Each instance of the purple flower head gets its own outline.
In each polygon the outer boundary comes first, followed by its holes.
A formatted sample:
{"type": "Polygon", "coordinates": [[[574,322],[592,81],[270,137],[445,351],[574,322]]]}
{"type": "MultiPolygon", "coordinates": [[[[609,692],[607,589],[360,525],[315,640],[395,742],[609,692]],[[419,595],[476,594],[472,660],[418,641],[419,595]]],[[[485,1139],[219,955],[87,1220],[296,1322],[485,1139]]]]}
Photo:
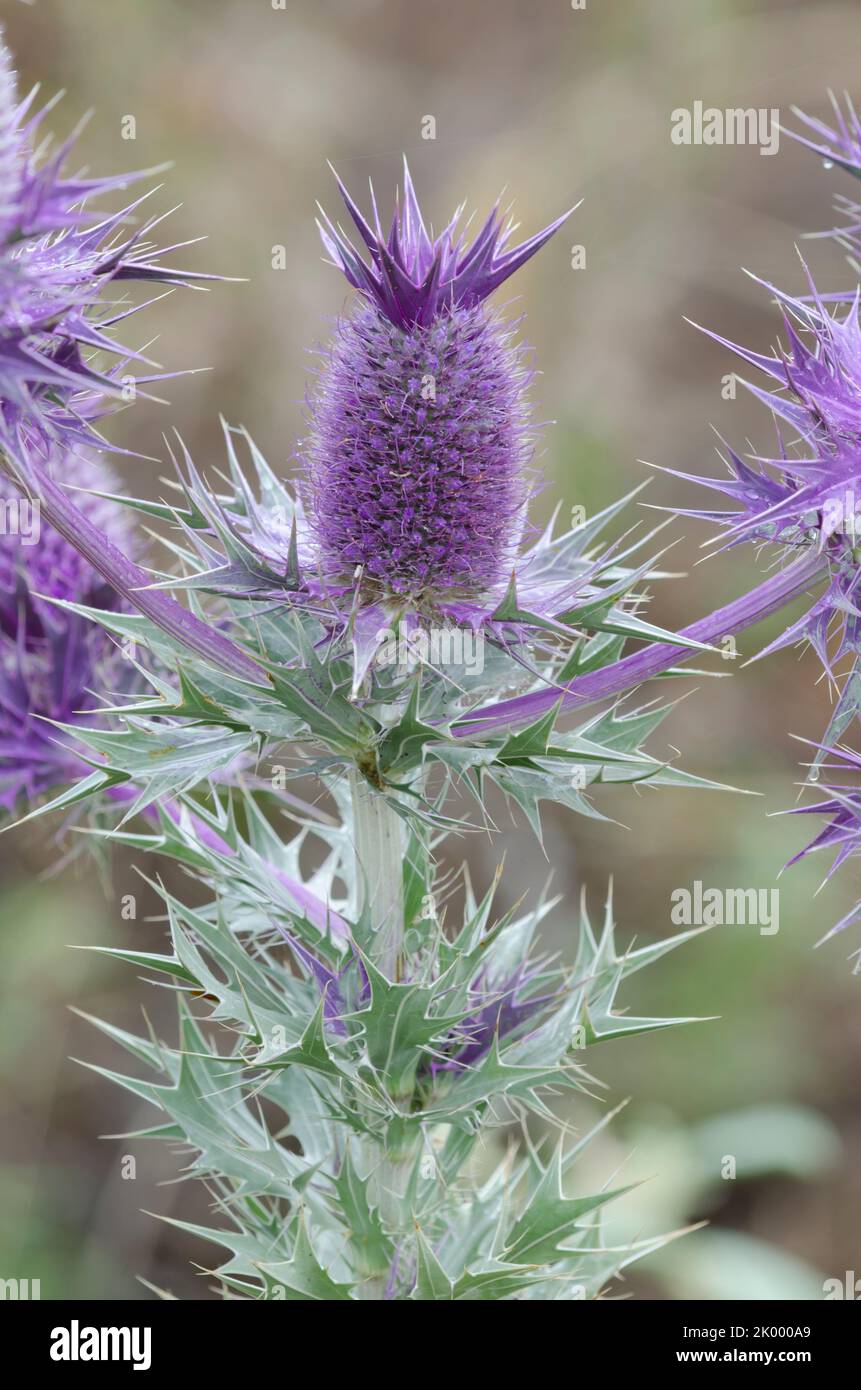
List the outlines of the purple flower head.
{"type": "Polygon", "coordinates": [[[369,267],[329,219],[320,231],[332,260],[364,298],[340,323],[310,399],[310,432],[300,451],[304,467],[301,494],[323,572],[347,579],[357,568],[369,589],[431,605],[438,598],[484,593],[510,569],[523,529],[528,490],[527,469],[533,447],[526,393],[531,375],[511,329],[487,309],[484,300],[552,235],[564,218],[516,248],[506,250],[513,228],[494,210],[470,247],[456,230],[461,210],[435,241],[428,235],[407,169],[403,207],[398,199],[388,240],[383,236],[374,202],[374,231],[339,182],[340,189],[372,259],[369,267]]]}
{"type": "MultiPolygon", "coordinates": [[[[30,801],[81,773],[80,759],[49,720],[74,724],[84,713],[100,706],[95,691],[118,690],[127,682],[130,666],[119,659],[118,649],[99,626],[48,601],[58,599],[103,608],[116,607],[116,595],[71,545],[43,521],[37,506],[0,477],[0,808],[10,810],[21,798],[30,801]]],[[[64,475],[71,481],[109,485],[111,480],[103,466],[69,457],[64,462],[64,475]]],[[[105,503],[88,497],[82,505],[97,523],[107,521],[105,503]]],[[[112,517],[107,524],[116,534],[117,522],[112,517]]]]}
{"type": "Polygon", "coordinates": [[[98,303],[113,281],[134,280],[182,284],[203,277],[162,266],[157,250],[144,239],[155,222],[130,234],[127,228],[132,207],[108,214],[95,214],[89,203],[142,177],[142,173],[92,179],[63,175],[75,137],[46,154],[40,128],[53,103],[32,114],[35,91],[19,102],[12,60],[0,32],[0,443],[13,448],[36,445],[43,454],[60,436],[86,437],[107,399],[121,397],[129,364],[135,365],[135,389],[164,375],[137,373],[150,363],[140,354],[121,349],[111,334],[115,325],[136,310],[126,302],[98,303]],[[105,355],[122,359],[109,366],[97,359],[105,355]]]}
{"type": "Polygon", "coordinates": [[[786,344],[772,354],[759,354],[711,334],[770,379],[770,388],[743,382],[790,431],[777,456],[744,459],[731,449],[726,450],[727,477],[712,479],[671,471],[723,494],[734,504],[733,509],[697,508],[685,513],[719,524],[722,543],[730,546],[746,541],[781,545],[793,556],[803,549],[821,556],[828,586],[809,610],[760,655],[803,639],[810,640],[827,669],[847,651],[855,649],[860,635],[858,548],[861,537],[861,301],[858,295],[846,310],[830,311],[810,280],[810,296],[798,299],[767,286],[782,305],[786,344]],[[835,657],[827,656],[831,639],[836,638],[835,657]]]}
{"type": "Polygon", "coordinates": [[[303,500],[325,573],[347,578],[358,566],[367,585],[381,593],[424,601],[443,596],[487,591],[511,566],[523,526],[527,489],[526,467],[533,452],[525,390],[530,375],[510,334],[482,308],[451,310],[428,327],[397,328],[371,308],[363,307],[341,324],[312,403],[313,431],[304,446],[303,500]]]}
{"type": "Polygon", "coordinates": [[[502,226],[497,210],[468,250],[451,226],[434,242],[427,233],[407,174],[406,199],[397,209],[388,243],[374,234],[348,199],[379,272],[378,282],[332,225],[323,237],[362,297],[339,322],[309,400],[310,430],[300,447],[295,496],[278,480],[245,431],[225,427],[230,473],[214,489],[200,474],[183,446],[176,462],[189,509],[177,514],[187,545],[190,579],[173,582],[253,603],[289,604],[312,614],[325,628],[325,641],[352,645],[354,695],[361,691],[389,634],[397,633],[398,661],[380,659],[398,678],[425,658],[400,657],[411,641],[418,651],[427,629],[479,631],[533,672],[536,640],[571,642],[570,614],[576,609],[600,611],[608,623],[620,623],[628,592],[650,566],[625,570],[624,563],[648,537],[610,555],[599,553],[594,543],[603,523],[621,509],[614,506],[588,524],[556,535],[555,525],[525,540],[533,438],[526,392],[531,376],[511,326],[488,308],[485,297],[550,237],[559,223],[510,252],[505,249],[512,228],[502,226]],[[250,455],[253,479],[250,483],[236,447],[240,439],[250,455]]]}

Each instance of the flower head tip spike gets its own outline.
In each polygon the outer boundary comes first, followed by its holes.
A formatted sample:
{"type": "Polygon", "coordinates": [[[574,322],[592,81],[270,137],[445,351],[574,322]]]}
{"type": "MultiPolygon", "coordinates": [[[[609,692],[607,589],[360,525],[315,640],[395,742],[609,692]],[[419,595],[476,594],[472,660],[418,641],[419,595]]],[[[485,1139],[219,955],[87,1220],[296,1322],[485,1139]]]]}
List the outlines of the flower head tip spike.
{"type": "Polygon", "coordinates": [[[516,228],[513,222],[505,220],[498,201],[472,243],[467,243],[465,229],[458,229],[465,205],[461,203],[439,237],[434,238],[426,227],[405,157],[403,198],[397,193],[388,237],[383,232],[372,186],[373,227],[366,220],[335,170],[331,169],[347,209],[372,259],[369,266],[342,230],[323,212],[323,222],[318,222],[323,242],[332,262],[355,288],[363,292],[397,327],[406,328],[415,323],[428,325],[446,309],[474,307],[488,297],[551,238],[578,206],[573,207],[533,237],[511,248],[508,244],[516,228]]]}

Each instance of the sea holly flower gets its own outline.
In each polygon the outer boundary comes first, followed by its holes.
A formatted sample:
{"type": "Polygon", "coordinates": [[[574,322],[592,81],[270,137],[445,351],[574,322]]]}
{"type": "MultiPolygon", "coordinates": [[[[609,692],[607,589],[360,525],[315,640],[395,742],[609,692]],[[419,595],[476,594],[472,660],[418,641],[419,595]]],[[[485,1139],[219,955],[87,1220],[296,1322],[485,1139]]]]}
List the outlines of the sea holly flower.
{"type": "Polygon", "coordinates": [[[532,441],[526,392],[531,377],[513,331],[487,306],[487,298],[551,238],[570,212],[524,243],[508,248],[514,229],[496,206],[470,245],[459,227],[461,207],[436,240],[428,234],[405,161],[403,203],[397,198],[390,231],[384,235],[374,199],[374,225],[370,226],[339,179],[338,186],[370,258],[369,266],[328,216],[319,228],[330,257],[364,301],[340,322],[311,399],[311,431],[303,446],[303,497],[324,569],[346,578],[360,565],[363,580],[381,592],[434,606],[485,593],[507,575],[523,530],[532,441]]]}
{"type": "Polygon", "coordinates": [[[491,1052],[495,1042],[528,1035],[529,1031],[536,1027],[554,999],[554,993],[535,993],[536,977],[547,976],[538,962],[522,961],[515,969],[495,982],[486,970],[482,970],[471,984],[468,993],[469,1014],[438,1044],[437,1059],[431,1063],[431,1072],[460,1071],[476,1065],[491,1052]]]}
{"type": "MultiPolygon", "coordinates": [[[[643,619],[644,585],[658,575],[655,558],[630,563],[650,537],[629,538],[602,551],[597,542],[624,502],[573,528],[530,534],[526,514],[531,439],[525,391],[529,378],[511,331],[486,304],[486,297],[549,239],[559,222],[519,246],[507,250],[511,232],[495,209],[471,247],[465,246],[454,221],[436,241],[429,239],[407,171],[403,209],[398,203],[388,239],[367,224],[345,190],[341,189],[372,258],[368,267],[330,221],[322,229],[331,256],[362,297],[339,327],[310,399],[310,431],[299,451],[300,468],[294,491],[277,478],[246,433],[225,427],[229,469],[213,488],[181,447],[177,463],[185,504],[131,503],[182,528],[183,576],[163,578],[159,587],[216,595],[230,606],[236,637],[248,638],[251,617],[267,651],[257,658],[265,668],[277,650],[288,651],[287,668],[300,656],[292,639],[284,649],[283,629],[296,619],[312,665],[326,653],[324,683],[340,691],[340,671],[348,664],[347,697],[378,720],[312,718],[309,726],[333,752],[349,752],[381,786],[409,772],[431,747],[448,738],[445,727],[500,687],[557,691],[577,671],[611,662],[629,637],[696,651],[703,643],[667,633],[643,619]],[[403,762],[403,741],[385,727],[410,707],[416,676],[423,677],[421,733],[409,736],[412,765],[403,762]],[[476,634],[490,651],[469,671],[452,634],[476,634]],[[430,630],[453,656],[435,656],[420,639],[430,630]],[[367,747],[384,738],[387,748],[367,747]]],[[[538,769],[527,800],[533,808],[546,769],[538,769]]],[[[599,773],[599,757],[589,749],[590,781],[599,773]]],[[[660,781],[664,769],[648,762],[643,773],[660,781]]]]}
{"type": "MultiPolygon", "coordinates": [[[[550,784],[571,804],[587,810],[581,791],[595,780],[677,781],[680,775],[627,742],[602,745],[593,737],[551,740],[552,718],[521,748],[493,735],[487,749],[456,748],[472,708],[501,689],[547,691],[553,704],[575,673],[614,663],[628,638],[695,652],[703,642],[663,631],[642,617],[646,584],[660,576],[655,557],[633,559],[651,537],[627,537],[602,551],[599,538],[627,499],[573,528],[530,534],[525,515],[529,443],[523,371],[510,332],[486,306],[485,296],[553,234],[556,224],[510,252],[497,211],[468,249],[450,228],[434,243],[427,237],[408,175],[404,211],[397,210],[389,240],[370,249],[382,280],[362,279],[362,300],[340,328],[311,402],[312,430],[303,449],[295,491],[277,478],[246,433],[225,426],[229,470],[211,487],[181,446],[177,466],[184,495],[175,504],[116,499],[180,527],[181,576],[136,576],[83,525],[63,492],[42,476],[38,484],[52,519],[156,626],[203,658],[255,685],[254,705],[287,707],[293,720],[260,711],[270,736],[306,737],[320,766],[333,755],[354,766],[378,789],[414,788],[413,810],[434,813],[421,787],[420,769],[432,759],[454,778],[478,765],[521,803],[538,830],[537,804],[550,784]],[[393,544],[383,512],[374,513],[366,538],[389,536],[377,555],[356,553],[358,512],[336,536],[329,509],[335,500],[360,510],[385,496],[411,537],[406,547],[393,544]],[[195,611],[203,595],[215,596],[219,618],[210,628],[159,590],[185,590],[195,611]],[[487,646],[470,668],[455,637],[466,633],[487,646]],[[400,488],[415,488],[415,507],[407,507],[400,488]],[[586,770],[578,787],[571,781],[573,764],[586,770]],[[421,640],[429,633],[437,636],[440,655],[421,640]],[[425,402],[420,387],[429,375],[434,385],[425,402]],[[497,487],[516,503],[508,513],[497,487]]],[[[361,278],[340,234],[338,242],[327,240],[353,279],[361,278]]],[[[238,721],[247,722],[249,691],[235,688],[233,697],[245,708],[238,721]]],[[[468,730],[477,743],[486,731],[476,722],[468,730]]]]}
{"type": "MultiPolygon", "coordinates": [[[[0,503],[6,523],[0,539],[0,807],[8,813],[16,804],[31,803],[78,777],[85,768],[69,730],[104,703],[100,692],[120,692],[128,687],[132,664],[123,660],[119,646],[101,629],[54,601],[69,601],[110,610],[116,606],[117,596],[71,545],[41,519],[37,503],[19,497],[11,485],[0,478],[0,503]],[[13,529],[9,524],[14,519],[27,522],[13,529]]],[[[83,503],[94,522],[122,531],[124,544],[132,544],[126,518],[95,497],[83,503]]],[[[72,482],[82,475],[108,489],[114,485],[106,466],[70,456],[63,470],[72,482]]]]}
{"type": "Polygon", "coordinates": [[[411,634],[435,624],[479,630],[493,641],[515,646],[529,627],[552,632],[554,621],[581,601],[615,597],[591,584],[601,568],[582,554],[594,531],[529,537],[526,514],[533,442],[527,393],[531,375],[513,329],[485,303],[488,296],[553,235],[563,217],[529,240],[508,250],[512,228],[495,208],[471,246],[466,246],[455,217],[436,241],[429,238],[406,167],[403,202],[397,204],[389,236],[371,228],[341,184],[341,191],[372,257],[369,267],[329,219],[320,229],[332,260],[361,293],[361,301],[339,323],[310,398],[310,431],[299,447],[300,469],[294,497],[289,495],[249,443],[260,499],[251,496],[236,457],[234,432],[227,431],[232,493],[212,495],[186,455],[183,480],[194,520],[190,532],[207,567],[194,584],[210,582],[213,591],[303,605],[335,631],[349,631],[354,648],[356,689],[393,628],[411,634]],[[228,550],[226,562],[216,565],[212,538],[228,550]]]}
{"type": "Polygon", "coordinates": [[[803,300],[768,287],[782,307],[786,346],[771,355],[756,353],[711,334],[776,384],[776,390],[742,382],[791,431],[791,447],[783,447],[779,456],[746,460],[728,446],[725,453],[728,477],[716,479],[677,473],[723,494],[735,505],[731,510],[690,509],[685,513],[719,525],[718,540],[726,547],[748,541],[780,547],[784,555],[820,554],[828,584],[811,608],[760,655],[804,639],[811,643],[829,674],[842,657],[856,648],[858,640],[858,529],[861,524],[861,328],[858,295],[847,310],[829,311],[810,279],[811,296],[803,300]]]}
{"type": "MultiPolygon", "coordinates": [[[[36,91],[19,101],[12,59],[0,31],[0,466],[24,493],[39,497],[45,520],[84,555],[112,589],[128,600],[132,589],[145,589],[149,579],[97,524],[90,509],[76,508],[51,476],[50,463],[84,444],[99,443],[94,426],[114,398],[162,377],[140,373],[144,357],[117,344],[112,329],[140,307],[106,298],[112,284],[133,280],[178,285],[221,278],[164,266],[160,257],[180,248],[176,245],[160,252],[147,240],[159,218],[129,234],[128,223],[138,204],[107,214],[94,212],[92,202],[145,176],[136,174],[97,178],[67,177],[64,171],[75,142],[74,135],[51,154],[35,139],[54,102],[33,113],[36,91]],[[112,367],[103,360],[120,356],[112,367]]],[[[157,617],[167,631],[180,631],[211,659],[252,675],[261,673],[233,645],[218,637],[163,595],[142,595],[137,606],[157,617]]]]}
{"type": "Polygon", "coordinates": [[[143,395],[147,384],[164,379],[143,354],[121,346],[113,335],[115,327],[139,308],[107,293],[127,280],[181,285],[218,278],[168,267],[161,258],[179,249],[177,245],[160,251],[148,240],[160,217],[129,233],[130,217],[143,200],[114,212],[97,212],[92,204],[146,176],[141,172],[109,177],[86,178],[65,173],[76,140],[74,135],[52,152],[42,137],[42,125],[56,103],[35,109],[36,89],[20,100],[12,60],[0,31],[0,445],[11,451],[36,449],[42,457],[61,440],[92,441],[96,422],[112,399],[127,399],[131,389],[143,395]]]}
{"type": "MultiPolygon", "coordinates": [[[[630,558],[649,538],[630,539],[601,553],[595,543],[623,503],[567,531],[529,535],[523,507],[528,487],[524,372],[504,326],[485,304],[485,297],[553,235],[557,222],[510,252],[497,210],[469,249],[450,226],[432,243],[407,176],[403,211],[397,206],[389,238],[369,225],[343,191],[372,259],[368,266],[331,222],[322,227],[331,256],[361,292],[363,301],[343,323],[311,397],[311,430],[302,450],[296,493],[290,493],[245,435],[257,489],[252,489],[237,452],[238,433],[226,428],[230,470],[216,492],[207,485],[184,450],[179,461],[186,506],[138,504],[145,513],[178,522],[184,531],[186,577],[162,580],[162,586],[214,593],[229,601],[237,616],[236,635],[247,640],[248,623],[239,616],[243,604],[270,623],[277,604],[319,624],[311,643],[332,653],[345,643],[351,655],[351,698],[390,699],[411,672],[374,666],[396,632],[411,638],[429,626],[477,631],[499,657],[485,664],[484,680],[470,680],[462,668],[440,672],[449,690],[437,723],[459,718],[453,736],[468,739],[541,717],[557,703],[574,708],[622,691],[673,666],[711,641],[769,614],[822,573],[822,563],[802,566],[726,611],[675,636],[642,619],[643,586],[655,575],[655,557],[633,565],[630,558]],[[386,543],[376,556],[350,548],[363,533],[369,543],[390,524],[372,499],[401,510],[411,538],[406,548],[386,543]],[[484,340],[499,393],[479,391],[473,334],[484,340]],[[368,531],[338,530],[330,507],[338,504],[376,518],[368,531]],[[438,352],[433,337],[465,322],[469,318],[471,334],[438,352]],[[504,687],[532,692],[491,706],[480,704],[481,695],[504,687]],[[388,356],[351,336],[367,331],[387,339],[388,356]],[[450,436],[451,456],[439,479],[440,453],[437,426],[450,436]],[[657,643],[620,660],[624,638],[657,643]],[[467,372],[472,385],[459,416],[452,408],[467,372]],[[498,507],[497,483],[518,503],[510,512],[498,507]],[[493,496],[494,525],[488,531],[481,498],[493,496]],[[408,507],[398,489],[416,482],[418,498],[408,507]],[[485,439],[487,458],[479,467],[478,433],[485,439]],[[466,508],[458,526],[445,508],[466,508]],[[444,539],[433,527],[445,511],[444,539]],[[362,410],[350,395],[360,389],[362,410]],[[418,504],[429,508],[418,522],[418,504]]],[[[114,557],[108,566],[93,535],[81,538],[94,565],[101,563],[154,623],[176,635],[180,630],[178,611],[166,596],[127,581],[114,557]]],[[[250,652],[237,649],[223,629],[211,638],[212,660],[244,679],[267,680],[250,652]]],[[[72,506],[55,491],[47,500],[73,540],[77,527],[72,506]]],[[[199,623],[189,613],[186,627],[202,657],[207,643],[199,623]]],[[[428,725],[435,717],[425,694],[428,725]]]]}

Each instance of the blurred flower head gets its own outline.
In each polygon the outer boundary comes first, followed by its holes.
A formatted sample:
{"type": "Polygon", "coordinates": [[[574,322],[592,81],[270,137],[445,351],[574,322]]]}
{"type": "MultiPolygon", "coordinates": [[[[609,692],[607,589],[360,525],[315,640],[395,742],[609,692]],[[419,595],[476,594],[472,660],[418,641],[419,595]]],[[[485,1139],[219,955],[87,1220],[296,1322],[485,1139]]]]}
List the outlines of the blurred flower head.
{"type": "Polygon", "coordinates": [[[734,505],[732,509],[696,508],[685,513],[719,524],[717,540],[729,547],[746,541],[777,545],[792,558],[802,549],[821,554],[828,586],[799,620],[787,628],[761,655],[804,639],[811,642],[829,673],[842,656],[856,648],[861,632],[858,602],[861,573],[858,563],[861,526],[861,299],[858,294],[848,307],[829,309],[811,280],[809,296],[794,297],[767,285],[782,308],[786,343],[771,354],[761,354],[710,334],[769,379],[768,389],[739,378],[783,426],[778,452],[770,457],[755,456],[745,459],[727,446],[724,457],[729,476],[713,479],[670,471],[727,496],[734,505]]]}
{"type": "MultiPolygon", "coordinates": [[[[95,692],[119,691],[127,682],[131,664],[122,660],[118,649],[101,627],[51,601],[58,600],[106,609],[117,607],[116,595],[71,545],[41,519],[37,506],[0,477],[0,699],[0,807],[9,812],[18,802],[31,801],[80,775],[82,763],[53,722],[73,724],[102,703],[95,692]]],[[[63,467],[67,479],[110,487],[111,478],[104,466],[70,456],[63,467]]],[[[85,497],[82,507],[94,520],[116,535],[118,520],[98,498],[85,497]]]]}
{"type": "Polygon", "coordinates": [[[149,358],[118,345],[112,330],[138,308],[119,295],[108,301],[107,287],[126,280],[180,284],[206,277],[164,267],[158,249],[146,239],[157,219],[129,233],[130,216],[138,204],[108,214],[94,212],[92,202],[143,177],[142,172],[93,179],[64,174],[78,132],[54,149],[41,132],[44,121],[56,102],[34,111],[36,89],[19,101],[12,58],[0,32],[0,443],[14,453],[36,448],[42,457],[60,439],[92,437],[93,423],[111,398],[124,399],[165,374],[151,372],[149,358]]]}

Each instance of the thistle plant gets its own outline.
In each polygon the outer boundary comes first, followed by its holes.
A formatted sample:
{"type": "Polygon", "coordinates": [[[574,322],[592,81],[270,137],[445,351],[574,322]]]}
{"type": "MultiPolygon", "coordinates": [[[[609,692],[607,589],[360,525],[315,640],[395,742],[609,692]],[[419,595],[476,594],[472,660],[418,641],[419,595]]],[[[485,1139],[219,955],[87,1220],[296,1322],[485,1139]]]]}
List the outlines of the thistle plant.
{"type": "MultiPolygon", "coordinates": [[[[539,927],[556,902],[543,894],[508,911],[495,907],[496,889],[444,868],[443,842],[494,826],[505,799],[540,838],[543,801],[592,817],[611,785],[713,787],[646,748],[669,706],[648,696],[620,703],[652,676],[677,676],[717,638],[744,630],[820,583],[823,591],[776,645],[807,638],[828,662],[830,624],[839,623],[839,651],[856,653],[853,551],[819,524],[832,480],[851,478],[857,317],[835,318],[818,299],[782,301],[792,323],[789,354],[751,359],[784,389],[764,396],[809,450],[753,465],[730,453],[732,516],[703,511],[727,543],[767,542],[783,563],[753,591],[675,634],[645,617],[650,588],[666,577],[657,533],[618,530],[627,497],[577,526],[534,529],[528,506],[536,485],[529,360],[519,330],[491,296],[554,235],[564,217],[522,243],[498,206],[470,242],[459,211],[438,237],[428,232],[407,169],[388,232],[339,185],[361,247],[324,214],[323,247],[355,292],[309,390],[307,427],[291,480],[271,468],[246,430],[224,424],[225,463],[202,470],[179,439],[172,450],[176,479],[163,502],[122,495],[94,471],[76,499],[61,484],[88,446],[112,378],[74,356],[105,329],[80,330],[77,308],[21,327],[28,372],[0,378],[9,482],[37,501],[59,561],[42,581],[37,560],[3,538],[19,598],[4,611],[2,750],[17,740],[26,764],[5,799],[33,802],[23,817],[92,806],[91,835],[165,857],[192,883],[194,907],[159,878],[168,936],[161,949],[104,949],[176,991],[179,1029],[173,1041],[96,1024],[149,1071],[111,1077],[158,1112],[146,1136],[182,1144],[188,1172],[205,1180],[212,1199],[212,1226],[183,1225],[227,1252],[212,1268],[224,1296],[300,1300],[565,1300],[599,1295],[620,1270],[669,1239],[661,1234],[618,1249],[602,1235],[601,1211],[625,1185],[583,1191],[576,1165],[595,1131],[572,1135],[559,1109],[592,1090],[591,1046],[691,1020],[638,1018],[624,1011],[624,981],[696,933],[620,948],[609,898],[599,927],[580,905],[573,962],[546,956],[539,927]],[[144,567],[128,514],[162,528],[175,562],[169,572],[144,567]],[[86,644],[87,668],[52,701],[41,694],[66,661],[54,631],[86,644]],[[118,642],[135,650],[131,687],[101,671],[118,642]],[[53,763],[28,750],[34,715],[52,731],[53,763]],[[46,388],[42,366],[70,352],[73,376],[46,388]]],[[[4,209],[17,206],[27,139],[4,58],[0,153],[4,209]]],[[[138,256],[134,236],[86,286],[86,324],[101,289],[123,275],[186,279],[138,256]]],[[[47,294],[54,241],[77,237],[76,184],[32,261],[47,294]]],[[[826,807],[835,844],[851,823],[836,792],[826,807]]],[[[12,285],[19,272],[15,239],[5,245],[12,285]]]]}

